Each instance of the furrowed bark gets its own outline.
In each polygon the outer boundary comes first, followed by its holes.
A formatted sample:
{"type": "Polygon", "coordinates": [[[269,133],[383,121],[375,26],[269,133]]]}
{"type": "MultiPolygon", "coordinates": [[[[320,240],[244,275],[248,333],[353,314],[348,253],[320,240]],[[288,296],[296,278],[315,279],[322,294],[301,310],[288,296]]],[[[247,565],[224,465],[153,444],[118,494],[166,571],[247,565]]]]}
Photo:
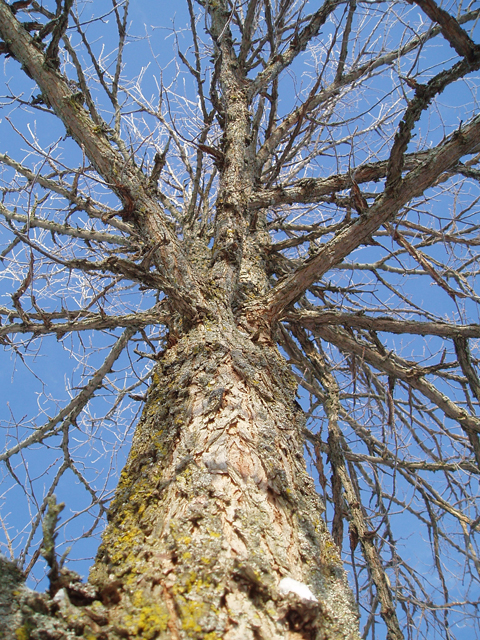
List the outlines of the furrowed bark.
{"type": "Polygon", "coordinates": [[[217,296],[221,296],[228,306],[238,307],[240,302],[248,296],[266,293],[268,286],[264,265],[265,247],[270,241],[265,229],[264,215],[250,211],[248,204],[254,190],[255,156],[255,141],[252,131],[247,90],[248,82],[243,61],[236,56],[229,27],[230,11],[227,3],[221,2],[208,5],[212,21],[211,31],[217,50],[219,74],[225,118],[222,149],[223,155],[218,196],[216,202],[215,236],[209,280],[217,296]]]}
{"type": "Polygon", "coordinates": [[[166,352],[155,373],[144,411],[110,511],[109,523],[90,579],[110,606],[111,637],[184,638],[239,640],[358,638],[355,605],[335,546],[321,516],[324,510],[303,462],[303,413],[294,400],[296,382],[275,347],[256,344],[232,325],[199,325],[166,352]],[[309,588],[302,596],[292,592],[287,577],[309,588]]]}
{"type": "MultiPolygon", "coordinates": [[[[5,609],[14,628],[8,639],[165,640],[359,640],[357,611],[336,544],[346,542],[342,521],[348,519],[356,595],[369,612],[367,628],[381,612],[389,639],[400,640],[412,625],[408,607],[433,609],[430,593],[417,602],[414,586],[423,584],[401,558],[390,531],[388,502],[416,515],[441,540],[447,542],[437,507],[473,530],[478,522],[469,486],[460,481],[455,507],[429,487],[423,472],[447,472],[478,471],[456,427],[448,434],[444,417],[461,424],[479,462],[480,422],[469,392],[478,400],[480,385],[468,347],[469,337],[480,337],[480,325],[450,325],[421,307],[422,318],[438,318],[436,322],[401,321],[405,308],[379,299],[371,281],[314,284],[375,234],[396,238],[423,269],[410,269],[407,254],[390,252],[400,267],[382,262],[393,274],[430,275],[448,292],[478,301],[472,285],[468,296],[450,289],[447,278],[458,277],[457,287],[466,291],[474,279],[475,192],[447,180],[458,173],[478,181],[477,158],[459,161],[480,148],[480,120],[473,100],[467,123],[430,150],[423,133],[416,153],[407,153],[420,117],[446,86],[480,68],[480,52],[459,24],[478,18],[478,10],[455,21],[431,0],[416,1],[440,25],[421,32],[416,16],[392,51],[388,48],[399,7],[371,9],[380,17],[372,37],[362,34],[370,9],[356,10],[355,1],[323,0],[305,17],[303,3],[217,0],[188,0],[192,50],[177,54],[192,76],[199,103],[162,85],[158,110],[138,94],[141,85],[122,84],[120,71],[127,24],[114,0],[120,43],[116,70],[109,79],[73,12],[80,40],[114,109],[115,131],[104,124],[74,50],[67,43],[89,111],[58,69],[71,0],[57,1],[58,26],[45,8],[28,1],[0,4],[0,52],[14,57],[41,88],[44,113],[52,109],[89,161],[79,169],[65,167],[58,152],[38,150],[38,173],[0,153],[0,162],[23,176],[5,195],[0,211],[15,237],[3,254],[22,272],[11,310],[0,308],[8,323],[0,328],[0,342],[15,349],[42,335],[127,327],[105,361],[69,404],[41,426],[34,426],[1,456],[18,485],[14,456],[52,436],[60,441],[61,473],[73,471],[89,490],[101,516],[111,495],[94,491],[75,466],[74,430],[90,439],[91,400],[100,389],[115,389],[115,403],[104,419],[122,427],[123,398],[131,388],[115,383],[116,361],[138,329],[153,354],[133,351],[156,362],[147,396],[129,396],[146,403],[109,512],[108,524],[88,583],[62,573],[52,547],[49,562],[55,573],[47,596],[5,609]],[[340,326],[454,340],[458,361],[450,361],[448,345],[429,368],[387,352],[375,335],[344,330],[340,326]],[[415,55],[424,56],[426,43],[442,33],[463,59],[425,84],[397,75],[415,55]],[[85,302],[83,311],[42,311],[37,303],[50,265],[61,265],[50,289],[52,300],[73,271],[85,302]],[[374,88],[373,74],[384,65],[390,66],[389,89],[376,105],[381,113],[374,124],[356,129],[356,93],[374,88]],[[315,442],[321,487],[334,503],[333,538],[327,530],[322,504],[304,463],[304,436],[315,442]],[[395,485],[378,481],[386,467],[436,507],[425,516],[403,501],[395,485]],[[429,228],[428,211],[418,200],[435,201],[440,184],[455,196],[451,225],[446,213],[429,228]],[[70,216],[80,211],[115,227],[121,236],[94,229],[68,227],[70,216]],[[284,73],[311,62],[294,96],[281,97],[284,73]],[[157,304],[148,311],[131,313],[136,303],[116,304],[138,286],[157,304]],[[309,413],[316,435],[307,433],[303,411],[295,399],[297,379],[311,396],[309,413]],[[442,456],[424,443],[431,424],[452,440],[442,456]],[[308,337],[307,328],[334,347],[332,369],[308,337]],[[383,563],[391,541],[396,575],[406,570],[406,580],[390,585],[383,563]],[[20,23],[17,16],[32,9],[50,20],[34,39],[35,23],[20,23]],[[59,212],[53,198],[31,211],[38,186],[62,197],[59,212]],[[466,404],[441,393],[447,380],[464,385],[466,404]],[[122,212],[101,204],[105,186],[122,201],[122,212]],[[35,606],[57,625],[50,630],[30,619],[35,606]],[[438,237],[453,257],[447,269],[435,252],[438,237]],[[135,130],[139,145],[131,154],[119,133],[135,130]],[[73,250],[50,243],[48,233],[71,237],[73,250]],[[408,403],[393,394],[396,378],[408,385],[408,403]],[[153,123],[147,138],[139,127],[135,109],[153,123]],[[468,255],[457,272],[453,258],[457,242],[468,255]],[[361,306],[393,318],[343,313],[361,306]],[[329,488],[320,454],[327,454],[334,477],[329,488]],[[165,347],[160,322],[169,328],[164,352],[154,353],[158,338],[165,347]],[[365,155],[370,133],[385,140],[365,155]],[[326,136],[334,152],[320,169],[326,136]],[[121,118],[120,97],[137,105],[121,118]],[[278,339],[290,357],[288,366],[272,342],[278,339]],[[361,138],[363,166],[355,167],[356,144],[361,138]],[[355,566],[355,546],[362,544],[364,564],[355,566]],[[157,133],[171,139],[159,154],[157,133]],[[188,101],[177,120],[176,99],[188,101]],[[391,147],[390,160],[376,160],[387,146],[391,147]],[[404,427],[414,448],[403,448],[404,427]],[[429,382],[438,371],[442,379],[438,388],[429,382]],[[367,492],[377,507],[361,505],[367,492]],[[406,220],[393,230],[403,206],[406,220]],[[310,62],[298,55],[311,45],[310,62]],[[322,441],[322,424],[328,424],[328,442],[322,441]],[[351,157],[338,151],[351,141],[351,157]],[[312,312],[315,297],[327,305],[312,312]],[[402,120],[395,140],[390,126],[402,120]],[[154,166],[144,175],[142,157],[154,166]],[[382,181],[383,194],[367,184],[382,181]],[[378,40],[384,22],[385,41],[378,40]]],[[[383,281],[375,263],[360,264],[356,258],[338,268],[370,269],[382,289],[407,302],[396,275],[383,281]]],[[[34,534],[43,517],[41,506],[22,556],[34,566],[34,534]]],[[[136,387],[145,382],[148,369],[130,359],[136,387]]],[[[452,550],[456,559],[458,533],[452,528],[452,550]]],[[[441,578],[443,559],[436,557],[434,566],[441,578]]],[[[446,589],[441,606],[451,607],[446,589]]],[[[43,504],[58,485],[56,477],[43,504]]],[[[56,522],[49,529],[53,547],[56,522]]]]}

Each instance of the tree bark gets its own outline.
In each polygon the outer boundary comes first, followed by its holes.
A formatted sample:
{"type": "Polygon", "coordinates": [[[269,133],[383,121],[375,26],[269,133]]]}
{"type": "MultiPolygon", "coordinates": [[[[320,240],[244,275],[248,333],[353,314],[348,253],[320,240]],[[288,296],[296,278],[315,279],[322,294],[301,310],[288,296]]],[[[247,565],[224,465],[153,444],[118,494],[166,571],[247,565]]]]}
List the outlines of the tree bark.
{"type": "MultiPolygon", "coordinates": [[[[428,106],[446,89],[480,69],[480,49],[460,25],[479,17],[474,11],[455,19],[432,0],[413,0],[436,25],[400,41],[396,50],[362,47],[371,35],[351,39],[355,2],[345,12],[339,0],[326,0],[310,16],[284,1],[275,10],[269,3],[245,2],[246,17],[226,0],[198,1],[200,15],[189,1],[195,68],[179,50],[179,58],[194,76],[199,103],[186,107],[185,131],[178,130],[175,109],[163,116],[162,95],[156,114],[129,84],[119,90],[128,1],[122,22],[114,2],[119,37],[117,73],[111,77],[92,61],[114,110],[114,129],[101,119],[109,110],[95,107],[73,40],[65,32],[72,1],[58,2],[55,16],[35,2],[0,0],[0,53],[13,57],[42,92],[30,105],[52,111],[85,156],[81,168],[68,169],[53,145],[34,170],[0,153],[0,162],[26,179],[5,192],[0,213],[12,225],[14,240],[0,255],[3,260],[21,242],[29,254],[28,273],[12,297],[12,308],[0,308],[9,324],[0,327],[0,338],[126,327],[99,368],[55,416],[1,453],[3,461],[62,432],[64,459],[58,477],[75,468],[67,435],[137,330],[162,323],[170,330],[167,348],[158,358],[147,400],[109,512],[109,521],[88,583],[56,561],[56,517],[46,526],[42,551],[49,564],[50,594],[37,596],[23,586],[17,567],[0,558],[0,616],[7,621],[6,640],[97,639],[358,640],[358,615],[334,539],[341,544],[343,518],[348,518],[352,565],[360,541],[367,581],[357,592],[369,594],[371,609],[365,632],[374,618],[378,600],[389,640],[402,638],[396,603],[412,601],[412,612],[451,609],[438,552],[437,491],[414,478],[430,519],[410,511],[431,529],[436,571],[443,586],[443,606],[434,606],[420,579],[423,602],[400,582],[413,569],[402,561],[392,586],[386,572],[400,559],[390,528],[390,504],[410,505],[395,495],[395,484],[357,480],[355,467],[344,462],[368,460],[366,453],[349,452],[339,418],[355,441],[360,437],[375,475],[382,465],[402,476],[420,469],[446,471],[449,465],[476,473],[473,458],[452,427],[456,461],[428,449],[416,434],[438,423],[436,408],[450,421],[463,426],[478,465],[480,422],[466,385],[478,400],[480,383],[470,359],[467,338],[480,336],[480,326],[452,324],[437,318],[423,306],[381,305],[392,317],[379,317],[376,294],[358,289],[355,277],[346,286],[321,282],[364,243],[385,250],[377,240],[387,232],[403,251],[389,253],[410,276],[403,250],[456,304],[456,298],[479,302],[469,282],[471,258],[457,272],[448,266],[456,245],[472,249],[476,227],[469,224],[469,205],[452,222],[427,221],[419,197],[434,202],[428,191],[456,175],[478,180],[480,117],[474,109],[465,123],[446,123],[444,139],[407,153],[428,106]],[[280,319],[293,325],[284,328],[287,348],[299,355],[292,360],[329,420],[329,443],[323,443],[332,471],[332,501],[335,507],[333,540],[322,517],[323,506],[304,464],[305,415],[295,399],[296,379],[271,338],[280,319]],[[44,281],[47,264],[82,274],[76,285],[92,298],[81,312],[37,307],[33,287],[44,281]],[[448,361],[448,349],[425,367],[387,351],[374,331],[453,338],[459,363],[448,361]],[[349,100],[383,67],[392,76],[384,97],[371,103],[384,114],[346,137],[349,100]],[[408,54],[425,55],[425,44],[440,33],[461,59],[442,62],[434,76],[412,69],[412,77],[398,74],[408,54]],[[117,97],[122,94],[156,123],[135,149],[135,135],[129,149],[119,132],[131,134],[117,97]],[[149,311],[116,315],[122,279],[140,284],[158,303],[149,311]],[[283,71],[300,69],[302,51],[311,46],[315,71],[309,67],[296,92],[280,105],[279,82],[283,71]],[[394,403],[394,380],[407,387],[413,440],[431,460],[419,461],[416,449],[402,461],[397,443],[407,422],[403,389],[394,403]],[[445,376],[437,388],[427,377],[448,366],[464,376],[449,377],[465,386],[466,401],[444,394],[445,376]],[[350,382],[341,367],[327,367],[320,338],[351,360],[350,382]],[[363,165],[339,151],[348,142],[367,148],[369,131],[385,141],[362,154],[363,165]],[[63,219],[34,191],[35,184],[70,203],[63,219]],[[78,210],[124,234],[68,222],[78,210]],[[448,260],[428,256],[426,249],[442,239],[448,260]],[[360,502],[364,486],[376,497],[377,508],[367,511],[360,502]],[[27,233],[36,227],[51,232],[54,247],[27,233]],[[121,201],[122,210],[101,206],[107,189],[121,201]],[[47,24],[23,22],[22,9],[48,18],[47,24]],[[356,400],[365,398],[364,424],[355,423],[356,400]],[[57,250],[54,234],[74,239],[72,246],[57,250]],[[59,40],[64,36],[67,65],[60,67],[59,40]],[[207,42],[199,44],[196,24],[204,24],[207,42]],[[307,206],[324,202],[327,206],[312,217],[307,206]],[[385,425],[394,432],[395,449],[385,436],[385,425]],[[31,310],[19,301],[31,289],[31,310]],[[416,206],[423,216],[417,221],[409,217],[416,206]],[[65,74],[76,67],[78,83],[65,74]],[[148,171],[150,145],[155,164],[148,171]]],[[[465,513],[445,502],[440,509],[452,515],[465,535],[467,523],[474,532],[479,520],[473,512],[467,483],[462,500],[465,513]]],[[[371,271],[382,289],[406,302],[400,280],[382,281],[370,250],[367,264],[349,265],[371,271]]],[[[86,52],[92,52],[82,26],[73,15],[86,52]]],[[[52,279],[50,294],[57,305],[60,281],[52,279]]],[[[404,607],[406,629],[416,617],[404,607]]],[[[464,552],[467,563],[477,561],[472,551],[464,552]]],[[[386,10],[385,34],[393,23],[386,10]]]]}
{"type": "Polygon", "coordinates": [[[110,511],[109,522],[90,577],[110,611],[111,632],[123,637],[249,640],[358,638],[356,608],[336,547],[322,518],[323,508],[311,478],[306,472],[303,453],[304,414],[295,400],[296,382],[274,344],[254,342],[234,325],[204,324],[195,327],[165,352],[154,373],[145,408],[110,511]]]}

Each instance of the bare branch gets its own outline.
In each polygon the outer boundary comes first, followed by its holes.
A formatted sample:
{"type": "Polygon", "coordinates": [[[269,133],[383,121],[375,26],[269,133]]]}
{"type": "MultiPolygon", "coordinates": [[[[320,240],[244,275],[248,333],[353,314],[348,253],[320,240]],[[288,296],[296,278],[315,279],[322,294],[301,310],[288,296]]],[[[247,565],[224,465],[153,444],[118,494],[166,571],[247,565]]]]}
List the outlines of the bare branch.
{"type": "Polygon", "coordinates": [[[55,71],[44,65],[45,59],[43,54],[34,44],[32,39],[12,14],[5,0],[0,0],[0,34],[4,39],[12,42],[11,49],[13,55],[36,81],[52,107],[74,139],[84,148],[85,152],[96,169],[120,198],[124,204],[123,219],[135,219],[148,242],[161,242],[161,246],[156,253],[156,257],[167,281],[170,281],[169,290],[180,306],[194,316],[201,310],[205,310],[207,306],[186,258],[169,228],[162,211],[146,190],[144,177],[119,154],[112,147],[105,132],[100,131],[84,109],[73,99],[73,94],[65,80],[55,71]]]}
{"type": "Polygon", "coordinates": [[[308,358],[316,369],[316,373],[325,390],[327,397],[324,406],[327,414],[329,434],[328,439],[329,455],[334,472],[339,477],[350,512],[350,542],[353,552],[359,540],[377,590],[378,597],[382,605],[381,612],[391,638],[397,640],[404,640],[396,614],[395,608],[389,581],[374,542],[375,533],[369,529],[358,494],[347,472],[343,450],[343,438],[338,422],[340,404],[339,400],[340,392],[336,381],[316,350],[303,331],[294,329],[294,334],[300,342],[308,358]]]}
{"type": "Polygon", "coordinates": [[[255,79],[249,87],[249,100],[265,88],[286,68],[291,65],[293,61],[307,46],[310,41],[316,36],[328,17],[336,8],[340,4],[340,0],[326,0],[320,9],[312,16],[307,25],[303,28],[301,32],[294,35],[287,50],[284,54],[277,54],[274,59],[270,61],[266,68],[255,79]]]}
{"type": "Polygon", "coordinates": [[[65,424],[75,424],[75,421],[85,406],[104,382],[104,378],[110,371],[113,365],[127,345],[132,336],[136,333],[137,328],[127,327],[120,337],[117,340],[102,365],[91,377],[88,383],[81,390],[57,415],[42,426],[35,429],[33,433],[17,444],[11,447],[0,455],[0,461],[7,460],[30,445],[40,443],[48,436],[54,433],[60,432],[65,424]]]}
{"type": "Polygon", "coordinates": [[[347,335],[345,331],[324,326],[315,330],[319,336],[337,346],[341,349],[359,356],[379,370],[404,382],[413,388],[419,391],[445,413],[446,416],[461,425],[467,433],[470,429],[480,434],[480,419],[464,410],[442,393],[431,383],[425,380],[423,371],[415,363],[406,361],[390,354],[384,355],[375,351],[365,343],[356,340],[347,335]]]}
{"type": "MultiPolygon", "coordinates": [[[[110,316],[103,314],[90,313],[87,319],[79,319],[84,315],[80,312],[70,312],[71,320],[65,323],[61,322],[53,322],[60,316],[65,317],[65,313],[51,313],[45,312],[41,314],[25,314],[21,324],[13,322],[0,327],[0,336],[31,333],[35,336],[48,335],[55,335],[59,338],[71,332],[112,329],[130,327],[137,329],[155,324],[166,323],[168,316],[162,315],[157,309],[145,312],[138,312],[134,314],[110,316]]],[[[7,315],[11,321],[16,313],[0,307],[0,315],[7,315]]]]}
{"type": "MultiPolygon", "coordinates": [[[[387,176],[388,161],[379,162],[362,165],[356,168],[354,176],[350,173],[339,174],[326,178],[307,178],[285,185],[279,185],[273,188],[255,192],[251,198],[249,206],[254,209],[282,205],[290,205],[295,203],[312,204],[317,202],[326,196],[331,196],[331,202],[335,202],[335,194],[351,187],[353,178],[359,184],[369,182],[377,182],[387,176]]],[[[411,170],[421,165],[428,155],[428,150],[406,156],[404,170],[411,170]]]]}
{"type": "Polygon", "coordinates": [[[132,240],[119,235],[93,230],[90,231],[72,227],[67,224],[62,224],[24,215],[9,211],[4,205],[0,203],[0,213],[4,216],[6,220],[13,220],[27,224],[32,228],[40,228],[45,229],[53,233],[74,237],[93,242],[106,242],[122,246],[132,246],[132,240]]]}
{"type": "Polygon", "coordinates": [[[440,7],[432,0],[414,0],[417,5],[426,13],[431,20],[439,24],[442,34],[448,41],[455,50],[459,56],[466,58],[469,62],[474,60],[475,56],[478,52],[478,47],[460,26],[456,19],[452,17],[449,13],[440,7]]]}
{"type": "Polygon", "coordinates": [[[452,339],[458,336],[464,338],[480,338],[480,325],[459,325],[447,323],[421,322],[410,320],[397,320],[386,317],[374,317],[362,314],[344,313],[326,309],[315,311],[304,310],[285,313],[282,319],[291,322],[298,322],[308,329],[313,330],[324,325],[340,325],[380,332],[387,332],[396,334],[427,335],[434,335],[452,339]]]}

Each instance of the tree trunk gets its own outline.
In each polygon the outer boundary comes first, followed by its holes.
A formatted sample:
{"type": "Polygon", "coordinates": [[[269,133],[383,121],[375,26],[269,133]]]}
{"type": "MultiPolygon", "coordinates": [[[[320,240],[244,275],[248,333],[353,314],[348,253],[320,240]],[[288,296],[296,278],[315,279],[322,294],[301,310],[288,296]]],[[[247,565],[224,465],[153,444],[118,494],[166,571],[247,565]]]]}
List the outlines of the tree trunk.
{"type": "Polygon", "coordinates": [[[303,452],[304,414],[295,400],[296,382],[274,344],[256,342],[234,325],[204,323],[195,327],[168,348],[155,370],[147,402],[112,504],[108,524],[90,579],[98,588],[119,636],[178,639],[182,638],[248,640],[358,638],[356,608],[337,550],[322,518],[323,507],[305,467],[303,452]]]}

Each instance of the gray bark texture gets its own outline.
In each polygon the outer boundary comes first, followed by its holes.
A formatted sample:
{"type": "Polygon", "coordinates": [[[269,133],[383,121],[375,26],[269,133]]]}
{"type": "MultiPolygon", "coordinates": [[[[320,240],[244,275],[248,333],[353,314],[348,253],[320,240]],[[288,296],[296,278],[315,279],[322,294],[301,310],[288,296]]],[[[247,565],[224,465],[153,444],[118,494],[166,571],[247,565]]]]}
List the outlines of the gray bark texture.
{"type": "MultiPolygon", "coordinates": [[[[480,338],[479,324],[448,322],[409,303],[397,273],[426,276],[455,303],[451,318],[459,311],[458,300],[478,301],[471,284],[473,257],[455,277],[427,248],[441,242],[454,248],[475,246],[475,228],[461,222],[423,223],[424,197],[453,176],[479,180],[480,116],[477,111],[436,144],[412,150],[417,127],[440,94],[480,69],[480,50],[462,25],[478,20],[478,10],[454,17],[431,0],[412,2],[433,25],[415,24],[395,50],[371,53],[382,39],[353,33],[372,3],[202,0],[189,1],[191,51],[178,55],[193,79],[198,104],[189,99],[197,128],[192,136],[188,117],[180,133],[168,88],[162,86],[159,109],[139,99],[132,83],[119,90],[129,2],[113,6],[119,37],[117,71],[105,70],[93,54],[73,3],[0,2],[0,50],[42,93],[29,103],[60,123],[84,163],[69,174],[54,145],[34,170],[0,151],[0,164],[25,182],[29,210],[12,205],[8,188],[1,197],[0,216],[15,234],[2,259],[20,244],[28,249],[29,264],[0,328],[0,338],[7,347],[27,333],[35,338],[86,331],[110,331],[116,341],[104,361],[57,414],[8,447],[0,457],[16,480],[10,460],[51,437],[61,437],[62,467],[86,484],[72,453],[82,412],[98,391],[115,387],[122,402],[122,386],[108,385],[108,377],[136,332],[153,351],[154,365],[130,451],[108,510],[108,521],[87,583],[56,558],[55,544],[59,513],[52,490],[47,491],[34,526],[43,521],[43,546],[37,550],[49,564],[50,593],[39,595],[26,588],[17,566],[0,557],[0,615],[6,640],[189,640],[360,640],[358,599],[368,597],[365,638],[379,615],[389,640],[404,639],[398,616],[403,606],[408,629],[431,602],[413,568],[400,560],[388,513],[409,509],[429,529],[446,611],[451,600],[437,551],[448,536],[439,525],[441,509],[457,520],[456,539],[464,539],[467,561],[479,566],[471,541],[480,517],[448,475],[456,508],[414,470],[430,471],[478,473],[480,420],[475,410],[480,386],[468,340],[480,338]],[[382,70],[396,79],[398,96],[361,135],[378,132],[370,154],[355,148],[358,126],[350,122],[342,101],[382,70]],[[377,336],[380,332],[454,341],[456,375],[436,385],[435,373],[444,371],[445,350],[432,365],[401,358],[377,336]],[[47,283],[60,273],[81,275],[83,311],[41,309],[34,293],[40,273],[47,283]],[[399,74],[435,37],[450,46],[447,60],[416,80],[399,74]],[[443,459],[434,444],[427,455],[424,436],[408,430],[425,423],[428,435],[445,423],[459,427],[452,444],[461,452],[443,459]],[[104,122],[76,52],[81,46],[114,111],[110,124],[104,122]],[[324,494],[329,483],[333,534],[326,525],[324,505],[304,462],[307,438],[315,451],[315,463],[324,494]],[[153,307],[105,312],[103,306],[125,292],[151,296],[153,307]],[[306,51],[309,72],[298,72],[299,95],[279,101],[280,78],[299,69],[306,51]],[[153,132],[139,142],[125,132],[136,112],[157,119],[153,132]],[[29,193],[38,187],[65,203],[65,220],[42,214],[42,199],[29,193]],[[310,398],[309,417],[321,415],[327,436],[307,430],[305,411],[296,400],[299,381],[310,398]],[[370,271],[373,282],[321,280],[336,269],[370,271]],[[167,133],[147,172],[139,158],[160,130],[167,133]],[[396,496],[397,478],[424,498],[429,520],[411,497],[396,496]],[[348,540],[355,583],[355,596],[342,566],[341,547],[348,540]],[[161,348],[157,351],[144,328],[164,326],[161,348]],[[458,402],[443,391],[451,380],[465,391],[466,401],[458,402]],[[93,198],[95,189],[120,203],[116,210],[93,198]],[[92,226],[70,225],[70,217],[80,211],[92,226]],[[374,247],[363,264],[351,256],[365,246],[374,247]],[[322,155],[339,170],[321,175],[322,155]],[[58,249],[57,237],[66,238],[73,250],[58,249]],[[313,223],[309,212],[325,205],[325,209],[313,223]],[[129,106],[122,121],[120,94],[129,106]],[[70,38],[67,25],[75,26],[78,39],[70,38]],[[371,292],[368,314],[362,297],[371,292]],[[355,153],[367,161],[355,168],[355,153]],[[391,296],[397,306],[389,316],[391,296]],[[75,68],[75,83],[66,76],[75,68]],[[326,478],[323,459],[332,472],[326,478]]],[[[90,486],[94,506],[104,504],[90,486]]],[[[386,18],[385,34],[398,18],[386,18]]]]}
{"type": "Polygon", "coordinates": [[[336,547],[322,520],[323,507],[305,467],[303,452],[304,416],[294,399],[297,386],[276,346],[255,343],[234,325],[205,323],[193,329],[168,350],[156,368],[143,415],[109,515],[109,522],[90,580],[101,590],[116,585],[119,601],[110,611],[112,621],[133,637],[257,639],[306,638],[357,638],[356,609],[336,547]],[[279,590],[282,578],[291,578],[308,586],[318,601],[279,590]]]}
{"type": "Polygon", "coordinates": [[[297,383],[274,343],[258,343],[236,326],[211,321],[198,324],[167,349],[155,370],[143,413],[109,513],[109,521],[87,586],[66,571],[58,577],[53,600],[17,586],[20,580],[12,565],[2,564],[5,577],[1,601],[14,639],[45,637],[71,638],[80,633],[89,638],[181,638],[245,640],[358,639],[357,609],[336,547],[322,517],[323,505],[306,470],[303,452],[305,418],[295,398],[297,383]],[[6,603],[15,588],[22,599],[9,610],[6,603]]]}

